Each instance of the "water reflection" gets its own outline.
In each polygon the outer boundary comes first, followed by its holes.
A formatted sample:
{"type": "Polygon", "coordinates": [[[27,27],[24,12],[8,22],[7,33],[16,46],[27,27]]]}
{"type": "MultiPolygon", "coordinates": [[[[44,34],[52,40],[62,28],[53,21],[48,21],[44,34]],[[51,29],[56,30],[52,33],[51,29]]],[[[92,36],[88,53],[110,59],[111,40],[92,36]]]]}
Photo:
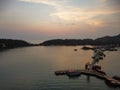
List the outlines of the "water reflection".
{"type": "MultiPolygon", "coordinates": [[[[97,89],[106,90],[113,90],[113,89],[106,86],[103,80],[102,82],[101,80],[86,76],[85,77],[81,76],[79,78],[72,80],[65,76],[61,77],[57,77],[54,75],[54,71],[58,70],[71,69],[75,69],[84,68],[84,64],[92,60],[91,55],[92,57],[93,53],[92,51],[83,51],[80,46],[75,47],[69,46],[70,47],[62,46],[51,47],[47,47],[41,46],[43,47],[34,47],[20,48],[8,50],[9,51],[0,52],[0,90],[81,90],[99,90],[97,89]],[[77,50],[75,53],[74,49],[77,48],[77,50]]],[[[99,63],[108,75],[112,75],[110,76],[116,75],[120,76],[119,67],[120,69],[120,59],[119,61],[120,56],[119,52],[120,52],[120,48],[119,51],[116,52],[106,52],[106,58],[102,61],[99,63]]]]}
{"type": "Polygon", "coordinates": [[[90,83],[90,76],[89,75],[85,76],[87,77],[87,82],[90,83]]]}

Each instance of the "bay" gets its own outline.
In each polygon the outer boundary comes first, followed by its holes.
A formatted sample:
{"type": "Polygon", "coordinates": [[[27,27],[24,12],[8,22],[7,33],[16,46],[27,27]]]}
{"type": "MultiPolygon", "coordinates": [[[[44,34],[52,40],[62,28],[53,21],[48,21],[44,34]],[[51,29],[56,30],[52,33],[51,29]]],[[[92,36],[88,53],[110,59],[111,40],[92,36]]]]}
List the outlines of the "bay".
{"type": "MultiPolygon", "coordinates": [[[[119,90],[119,88],[112,88],[106,85],[104,81],[96,78],[94,77],[89,77],[81,75],[79,78],[71,79],[66,76],[55,76],[54,72],[57,70],[72,69],[77,69],[84,68],[85,63],[87,62],[91,62],[92,60],[93,51],[90,50],[86,51],[82,50],[80,46],[49,46],[47,47],[43,46],[39,46],[37,47],[30,47],[11,49],[0,52],[0,90],[119,90]],[[73,51],[76,47],[77,51],[73,51]]],[[[118,48],[118,51],[109,52],[105,52],[106,56],[105,59],[100,61],[98,65],[101,65],[103,70],[110,76],[114,76],[115,75],[120,76],[120,70],[119,72],[120,64],[120,48],[118,48]]]]}

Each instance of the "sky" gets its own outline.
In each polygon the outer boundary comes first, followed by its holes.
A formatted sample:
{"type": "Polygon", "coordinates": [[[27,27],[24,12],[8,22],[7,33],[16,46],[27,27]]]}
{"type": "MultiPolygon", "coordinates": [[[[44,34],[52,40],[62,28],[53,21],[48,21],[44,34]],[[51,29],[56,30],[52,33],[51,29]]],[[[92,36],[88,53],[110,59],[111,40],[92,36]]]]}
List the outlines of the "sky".
{"type": "Polygon", "coordinates": [[[94,39],[100,37],[108,35],[112,36],[115,35],[120,34],[120,0],[0,0],[0,38],[20,39],[25,40],[32,41],[36,41],[54,39],[75,39],[92,38],[94,39]]]}

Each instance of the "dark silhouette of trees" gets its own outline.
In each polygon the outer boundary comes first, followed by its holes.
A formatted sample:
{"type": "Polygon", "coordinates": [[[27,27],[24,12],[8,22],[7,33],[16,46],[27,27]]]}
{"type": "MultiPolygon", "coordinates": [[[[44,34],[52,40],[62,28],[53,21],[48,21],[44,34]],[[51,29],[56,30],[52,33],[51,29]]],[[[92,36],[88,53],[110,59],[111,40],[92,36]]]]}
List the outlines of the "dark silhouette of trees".
{"type": "Polygon", "coordinates": [[[113,36],[107,36],[95,39],[96,40],[90,39],[82,39],[84,40],[78,39],[59,39],[49,40],[42,43],[40,45],[48,46],[53,45],[65,45],[69,46],[82,45],[111,45],[120,46],[120,33],[119,35],[113,36]]]}
{"type": "Polygon", "coordinates": [[[3,49],[7,49],[19,47],[20,47],[30,46],[33,45],[27,42],[22,40],[18,40],[6,39],[0,39],[0,48],[3,49]]]}

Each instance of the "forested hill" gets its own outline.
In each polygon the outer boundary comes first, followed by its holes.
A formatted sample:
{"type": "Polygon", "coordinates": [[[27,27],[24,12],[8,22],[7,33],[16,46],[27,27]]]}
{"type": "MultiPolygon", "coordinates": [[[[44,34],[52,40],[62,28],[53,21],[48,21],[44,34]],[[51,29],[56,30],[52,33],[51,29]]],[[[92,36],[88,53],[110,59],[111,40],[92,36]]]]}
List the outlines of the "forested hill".
{"type": "Polygon", "coordinates": [[[18,40],[6,39],[0,39],[0,49],[7,49],[19,47],[31,46],[34,45],[27,42],[22,40],[18,40]]]}
{"type": "Polygon", "coordinates": [[[113,36],[107,36],[99,38],[92,40],[94,39],[56,39],[45,41],[39,45],[47,46],[54,45],[64,45],[68,46],[81,45],[115,45],[120,46],[120,33],[119,35],[113,36]]]}
{"type": "Polygon", "coordinates": [[[7,39],[0,39],[0,49],[8,49],[20,47],[35,46],[41,46],[39,45],[46,46],[55,46],[55,45],[59,46],[63,45],[68,46],[83,45],[109,45],[120,46],[120,33],[119,35],[113,36],[107,36],[99,38],[92,40],[94,39],[55,39],[42,42],[44,43],[38,44],[32,44],[27,42],[23,40],[19,40],[7,39]]]}

